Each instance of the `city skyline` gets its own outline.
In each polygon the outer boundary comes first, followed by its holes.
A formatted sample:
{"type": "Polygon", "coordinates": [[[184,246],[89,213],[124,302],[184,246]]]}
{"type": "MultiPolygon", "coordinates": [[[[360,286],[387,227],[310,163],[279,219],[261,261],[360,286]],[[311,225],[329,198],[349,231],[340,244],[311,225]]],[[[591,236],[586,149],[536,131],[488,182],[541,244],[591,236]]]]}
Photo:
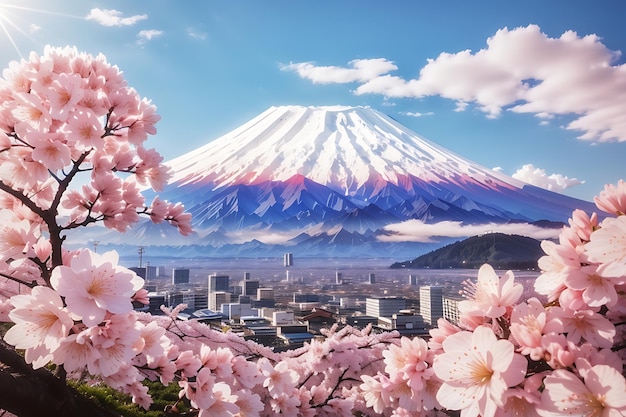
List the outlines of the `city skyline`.
{"type": "Polygon", "coordinates": [[[162,119],[157,126],[158,134],[149,142],[169,160],[215,139],[274,105],[343,105],[370,106],[388,114],[421,135],[487,167],[589,201],[608,183],[615,183],[624,175],[621,161],[626,133],[620,117],[624,109],[624,28],[620,21],[626,5],[618,1],[584,2],[523,2],[507,4],[488,0],[479,6],[465,2],[383,4],[371,1],[296,3],[289,2],[179,3],[169,0],[156,4],[132,2],[60,1],[26,0],[0,3],[0,24],[4,41],[0,46],[0,59],[5,67],[34,51],[41,54],[46,43],[55,46],[73,45],[90,54],[104,53],[108,61],[120,67],[129,83],[157,106],[162,119]]]}

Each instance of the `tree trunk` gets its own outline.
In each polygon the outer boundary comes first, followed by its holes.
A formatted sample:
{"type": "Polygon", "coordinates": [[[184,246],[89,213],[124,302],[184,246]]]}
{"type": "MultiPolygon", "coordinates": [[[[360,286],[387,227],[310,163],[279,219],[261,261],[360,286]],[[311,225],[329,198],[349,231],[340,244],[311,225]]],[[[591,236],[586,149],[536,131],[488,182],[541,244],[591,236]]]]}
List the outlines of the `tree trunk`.
{"type": "Polygon", "coordinates": [[[26,364],[22,356],[8,346],[0,338],[0,410],[5,410],[20,417],[82,417],[86,416],[103,417],[120,417],[119,414],[103,409],[45,369],[34,370],[30,365],[26,364]]]}

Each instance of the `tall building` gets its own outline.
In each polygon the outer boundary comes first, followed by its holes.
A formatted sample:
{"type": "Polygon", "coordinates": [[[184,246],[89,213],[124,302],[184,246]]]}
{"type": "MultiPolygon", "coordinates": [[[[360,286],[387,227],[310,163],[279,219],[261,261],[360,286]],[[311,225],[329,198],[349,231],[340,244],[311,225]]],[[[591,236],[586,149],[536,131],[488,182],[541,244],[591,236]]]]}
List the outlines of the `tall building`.
{"type": "Polygon", "coordinates": [[[257,280],[245,279],[242,283],[243,288],[242,290],[242,294],[246,296],[254,297],[257,295],[257,291],[260,285],[260,284],[259,280],[257,280]]]}
{"type": "Polygon", "coordinates": [[[189,284],[190,270],[185,268],[173,268],[172,273],[172,283],[173,285],[182,284],[189,284]]]}
{"type": "Polygon", "coordinates": [[[287,267],[293,266],[293,254],[291,253],[285,253],[284,256],[284,266],[287,267]]]}
{"type": "Polygon", "coordinates": [[[366,315],[374,317],[387,317],[389,318],[398,313],[406,308],[406,301],[404,298],[396,297],[386,297],[384,298],[366,298],[366,315]]]}
{"type": "Polygon", "coordinates": [[[340,285],[343,283],[343,275],[341,272],[337,271],[336,270],[335,279],[335,284],[340,285]]]}
{"type": "Polygon", "coordinates": [[[272,288],[258,288],[257,293],[257,299],[260,300],[274,300],[274,289],[272,288]]]}
{"type": "Polygon", "coordinates": [[[458,296],[442,296],[443,310],[443,317],[450,322],[454,324],[458,324],[460,315],[458,307],[459,302],[465,298],[458,296]]]}
{"type": "Polygon", "coordinates": [[[420,289],[420,314],[424,319],[425,324],[432,326],[435,325],[438,319],[443,317],[443,312],[442,287],[434,286],[422,286],[420,289]]]}
{"type": "Polygon", "coordinates": [[[376,280],[375,273],[369,273],[368,278],[368,283],[371,284],[375,284],[376,282],[376,280]]]}
{"type": "Polygon", "coordinates": [[[227,304],[231,302],[230,293],[222,291],[209,292],[208,307],[209,309],[215,312],[221,312],[222,306],[223,304],[227,304]]]}
{"type": "Polygon", "coordinates": [[[228,292],[230,286],[229,279],[229,275],[224,275],[212,274],[208,276],[208,293],[215,292],[228,292]]]}
{"type": "Polygon", "coordinates": [[[411,274],[410,274],[408,279],[408,283],[410,286],[414,286],[418,284],[418,279],[417,275],[411,274]]]}

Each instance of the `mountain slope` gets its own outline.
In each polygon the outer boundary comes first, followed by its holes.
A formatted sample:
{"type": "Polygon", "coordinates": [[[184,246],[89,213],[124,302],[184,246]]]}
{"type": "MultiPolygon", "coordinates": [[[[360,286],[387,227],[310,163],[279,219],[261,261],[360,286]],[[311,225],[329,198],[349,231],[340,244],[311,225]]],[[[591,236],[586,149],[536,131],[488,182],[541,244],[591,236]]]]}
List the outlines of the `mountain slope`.
{"type": "Polygon", "coordinates": [[[479,236],[474,236],[464,240],[450,244],[426,254],[420,256],[412,260],[393,264],[391,268],[433,268],[437,269],[456,268],[477,268],[486,262],[498,269],[536,269],[538,259],[544,254],[539,241],[528,237],[498,233],[491,233],[479,236]]]}
{"type": "MultiPolygon", "coordinates": [[[[396,255],[415,250],[415,242],[389,241],[390,227],[412,219],[432,224],[449,220],[463,224],[564,224],[575,207],[591,212],[594,207],[589,203],[524,184],[512,178],[481,166],[419,136],[390,117],[371,108],[334,106],[320,107],[285,106],[270,108],[243,125],[195,150],[167,162],[173,175],[160,197],[172,201],[181,201],[192,214],[195,235],[177,244],[207,246],[207,252],[228,246],[231,254],[234,246],[248,242],[256,242],[253,248],[290,251],[302,257],[310,253],[369,253],[389,247],[396,255]],[[330,239],[329,236],[352,236],[348,239],[330,239]],[[296,236],[310,236],[307,240],[295,241],[296,236]]],[[[117,242],[167,246],[172,242],[167,234],[144,226],[142,232],[127,234],[133,238],[117,242]]],[[[110,241],[100,235],[101,242],[110,241]]]]}

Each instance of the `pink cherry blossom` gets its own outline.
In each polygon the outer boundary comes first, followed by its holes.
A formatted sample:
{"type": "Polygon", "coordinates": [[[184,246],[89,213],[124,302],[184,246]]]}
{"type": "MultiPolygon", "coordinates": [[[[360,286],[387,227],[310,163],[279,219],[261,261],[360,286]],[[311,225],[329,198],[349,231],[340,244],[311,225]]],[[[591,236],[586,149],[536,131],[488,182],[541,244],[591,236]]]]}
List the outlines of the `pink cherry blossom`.
{"type": "Polygon", "coordinates": [[[563,325],[563,332],[567,334],[567,339],[573,343],[579,343],[583,340],[592,343],[597,346],[603,348],[612,346],[614,337],[616,333],[615,327],[608,319],[594,311],[590,310],[579,310],[575,311],[554,307],[552,310],[563,325]]]}
{"type": "Polygon", "coordinates": [[[618,302],[618,295],[615,286],[624,283],[626,276],[617,278],[607,277],[602,277],[598,271],[598,265],[588,265],[583,267],[576,273],[568,274],[565,279],[565,283],[570,289],[581,291],[581,298],[587,306],[594,307],[600,307],[604,305],[612,306],[618,302]]]}
{"type": "Polygon", "coordinates": [[[622,215],[626,214],[626,182],[620,179],[617,184],[617,186],[610,184],[605,185],[604,189],[598,196],[594,197],[594,201],[599,209],[614,215],[622,215]]]}
{"type": "Polygon", "coordinates": [[[201,409],[197,417],[230,417],[236,415],[240,410],[236,403],[238,398],[237,396],[232,394],[230,386],[223,382],[214,383],[212,394],[212,404],[208,407],[201,409]]]}
{"type": "Polygon", "coordinates": [[[0,229],[2,236],[0,240],[0,256],[5,259],[8,258],[19,258],[33,255],[33,245],[37,243],[39,239],[39,226],[27,220],[16,220],[9,223],[5,223],[0,229]]]}
{"type": "Polygon", "coordinates": [[[104,141],[103,137],[104,131],[99,119],[89,110],[74,112],[67,122],[65,130],[69,144],[81,151],[87,151],[100,148],[104,145],[104,141]]]}
{"type": "Polygon", "coordinates": [[[439,318],[437,321],[437,327],[429,330],[430,338],[428,342],[429,349],[436,353],[438,353],[443,350],[442,345],[443,341],[449,336],[458,332],[462,330],[459,327],[454,325],[443,318],[439,318]]]}
{"type": "Polygon", "coordinates": [[[514,283],[514,276],[512,271],[508,271],[500,279],[490,264],[485,264],[478,270],[478,280],[476,284],[470,283],[468,288],[466,288],[466,294],[470,299],[459,302],[459,311],[464,315],[483,317],[496,318],[504,315],[510,307],[518,301],[523,291],[523,285],[514,283]]]}
{"type": "Polygon", "coordinates": [[[52,123],[49,107],[38,97],[33,94],[17,93],[13,95],[15,100],[13,104],[12,114],[16,121],[15,128],[19,135],[23,137],[27,136],[30,131],[43,132],[48,131],[52,123]]]}
{"type": "Polygon", "coordinates": [[[9,314],[10,319],[16,324],[7,331],[4,337],[5,341],[19,349],[29,349],[44,346],[50,351],[55,350],[64,338],[68,336],[70,330],[74,323],[64,306],[60,297],[54,290],[43,286],[37,286],[27,295],[16,295],[11,297],[10,301],[14,308],[9,314]]]}
{"type": "Polygon", "coordinates": [[[598,217],[596,213],[594,213],[590,216],[584,211],[579,209],[575,209],[572,214],[572,216],[568,221],[572,229],[578,236],[582,241],[589,241],[591,234],[595,231],[598,226],[598,217]]]}
{"type": "Polygon", "coordinates": [[[529,355],[532,360],[540,360],[543,356],[543,349],[541,345],[541,341],[547,320],[547,313],[542,304],[535,298],[531,298],[527,302],[516,305],[513,309],[511,317],[510,331],[516,342],[520,345],[519,352],[525,355],[529,355]]]}
{"type": "Polygon", "coordinates": [[[270,405],[272,410],[277,414],[281,414],[287,416],[297,416],[297,409],[300,404],[299,397],[295,395],[291,395],[290,392],[281,392],[278,393],[270,399],[270,405]]]}
{"type": "Polygon", "coordinates": [[[77,74],[69,73],[71,74],[62,73],[51,83],[47,91],[47,100],[50,104],[50,113],[53,118],[60,120],[67,120],[69,115],[76,107],[83,96],[83,79],[77,74]]]}
{"type": "Polygon", "coordinates": [[[382,383],[377,379],[368,375],[360,375],[363,382],[360,386],[360,388],[363,393],[367,406],[372,408],[376,413],[381,414],[386,407],[390,406],[389,395],[385,393],[382,383]]]}
{"type": "Polygon", "coordinates": [[[264,406],[259,395],[251,392],[247,390],[240,390],[233,393],[237,398],[235,403],[239,410],[235,416],[240,417],[258,417],[263,410],[264,406]]]}
{"type": "Polygon", "coordinates": [[[443,343],[444,352],[435,358],[433,366],[435,373],[444,382],[437,394],[437,400],[445,407],[451,410],[461,410],[461,416],[466,417],[493,417],[498,407],[503,407],[507,388],[515,386],[523,381],[527,367],[527,360],[522,356],[515,353],[513,344],[506,339],[498,339],[490,328],[482,326],[472,332],[464,331],[449,336],[443,343]]]}
{"type": "Polygon", "coordinates": [[[65,298],[69,311],[80,319],[88,326],[95,326],[103,320],[106,312],[117,313],[126,313],[132,310],[131,296],[143,286],[143,279],[139,278],[135,273],[118,265],[118,255],[114,252],[108,252],[104,254],[98,254],[89,250],[83,250],[71,259],[69,266],[62,265],[52,271],[51,282],[53,287],[65,298]]]}
{"type": "Polygon", "coordinates": [[[88,330],[84,330],[79,333],[75,333],[70,335],[61,342],[60,348],[55,350],[53,357],[53,362],[59,365],[63,364],[65,368],[68,372],[78,371],[83,369],[89,364],[94,362],[102,356],[93,345],[88,330]]]}
{"type": "Polygon", "coordinates": [[[108,319],[99,326],[89,328],[89,335],[94,347],[99,352],[99,357],[92,362],[88,363],[89,372],[93,375],[101,375],[107,377],[112,375],[118,372],[120,368],[130,363],[133,358],[138,352],[138,344],[141,340],[141,333],[135,324],[136,318],[133,313],[111,315],[108,319]]]}
{"type": "Polygon", "coordinates": [[[279,362],[275,367],[265,358],[261,358],[258,363],[260,369],[265,378],[263,386],[268,388],[270,394],[274,395],[288,391],[294,387],[298,380],[298,374],[294,371],[288,368],[288,363],[283,361],[279,362]]]}
{"type": "Polygon", "coordinates": [[[603,221],[600,229],[593,233],[590,242],[586,244],[585,248],[589,261],[601,264],[597,271],[600,276],[605,277],[619,278],[619,284],[626,282],[626,214],[615,218],[608,218],[603,221]]]}
{"type": "Polygon", "coordinates": [[[544,379],[545,388],[542,394],[542,406],[538,411],[543,416],[547,417],[568,415],[583,416],[622,416],[626,414],[626,381],[623,375],[612,367],[604,365],[595,365],[584,375],[582,380],[574,374],[566,370],[556,370],[544,379]]]}
{"type": "Polygon", "coordinates": [[[578,250],[578,247],[574,245],[568,240],[563,238],[564,233],[561,233],[559,244],[551,241],[542,241],[541,246],[546,255],[539,258],[538,265],[542,273],[535,281],[534,286],[535,291],[539,294],[547,296],[549,301],[553,301],[557,299],[562,291],[566,288],[564,281],[567,274],[578,270],[581,265],[581,255],[578,250]]]}
{"type": "Polygon", "coordinates": [[[399,380],[407,384],[413,391],[418,392],[422,391],[424,387],[424,381],[430,378],[434,372],[429,365],[432,360],[426,341],[420,338],[416,338],[410,339],[406,337],[402,337],[400,346],[390,345],[389,349],[383,352],[384,361],[386,365],[385,370],[393,381],[399,380]]]}
{"type": "Polygon", "coordinates": [[[41,163],[53,171],[59,170],[71,164],[71,154],[68,146],[59,138],[63,135],[59,133],[44,134],[34,133],[31,136],[31,144],[34,148],[31,157],[36,161],[41,163]]]}

